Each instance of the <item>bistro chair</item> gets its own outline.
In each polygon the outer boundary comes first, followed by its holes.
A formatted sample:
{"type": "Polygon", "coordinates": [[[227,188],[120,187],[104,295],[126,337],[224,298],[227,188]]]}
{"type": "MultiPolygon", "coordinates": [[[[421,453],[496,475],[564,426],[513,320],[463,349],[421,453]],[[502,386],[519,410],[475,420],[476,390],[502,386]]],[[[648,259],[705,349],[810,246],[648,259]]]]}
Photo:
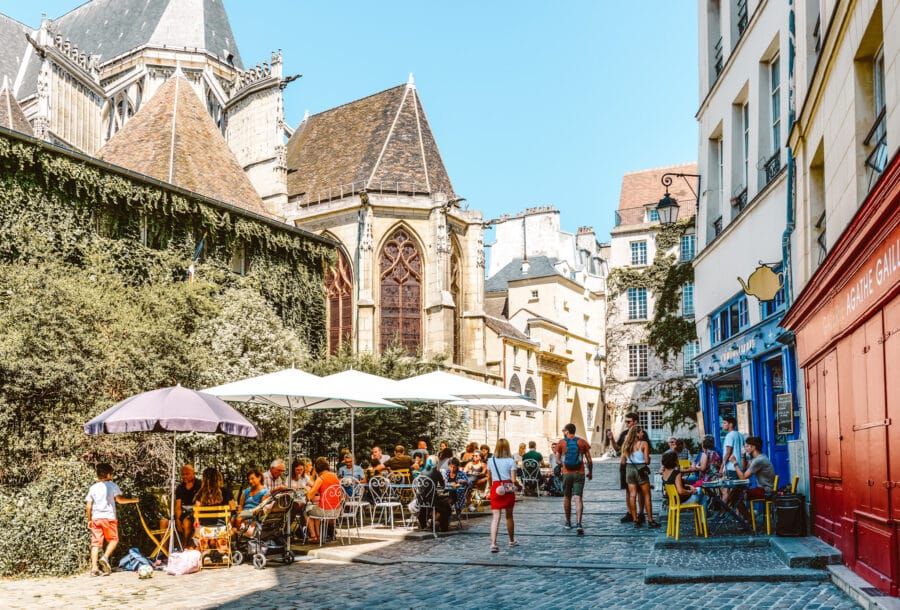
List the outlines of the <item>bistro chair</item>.
{"type": "Polygon", "coordinates": [[[348,477],[341,480],[341,485],[347,495],[341,517],[341,523],[348,527],[348,533],[352,523],[357,528],[357,536],[360,537],[360,528],[366,508],[371,506],[369,502],[365,500],[365,486],[358,480],[352,477],[348,477]]]}
{"type": "Polygon", "coordinates": [[[523,494],[527,494],[529,489],[529,485],[533,486],[536,496],[540,495],[541,478],[542,480],[540,464],[537,460],[531,459],[523,461],[522,472],[523,494]]]}
{"type": "MultiPolygon", "coordinates": [[[[431,517],[433,537],[436,537],[435,497],[437,492],[435,484],[433,480],[426,476],[421,476],[416,478],[413,484],[413,488],[417,511],[426,510],[431,517]]],[[[413,514],[411,521],[416,517],[413,514]]]]}
{"type": "MultiPolygon", "coordinates": [[[[319,546],[321,547],[327,536],[329,524],[333,526],[335,537],[337,537],[338,523],[344,511],[344,504],[346,500],[346,493],[341,485],[337,485],[326,488],[321,502],[326,505],[336,506],[336,508],[330,510],[326,516],[321,516],[310,514],[306,515],[308,520],[316,520],[321,521],[319,529],[319,546]]],[[[343,537],[340,538],[341,544],[343,544],[343,537]]],[[[349,530],[348,532],[348,543],[349,541],[349,530]]]]}
{"type": "Polygon", "coordinates": [[[232,567],[232,553],[231,549],[232,531],[230,525],[230,511],[227,505],[221,506],[195,506],[193,510],[195,519],[202,524],[195,529],[194,538],[201,553],[201,568],[214,567],[232,567]],[[203,520],[214,520],[216,525],[202,525],[203,520]]]}
{"type": "Polygon", "coordinates": [[[673,537],[678,541],[680,534],[680,515],[682,511],[693,511],[695,534],[699,536],[702,533],[704,537],[708,538],[708,534],[705,509],[702,504],[696,502],[687,504],[681,502],[680,496],[677,491],[676,486],[672,484],[665,484],[665,490],[667,495],[668,503],[667,530],[666,537],[673,537]]]}
{"type": "Polygon", "coordinates": [[[401,521],[405,521],[405,514],[403,509],[403,505],[396,496],[389,480],[383,477],[376,476],[369,479],[368,488],[373,501],[372,508],[372,524],[376,524],[375,513],[380,510],[378,514],[378,522],[381,523],[383,517],[389,518],[391,529],[394,529],[394,509],[399,508],[401,515],[401,521]]]}
{"type": "Polygon", "coordinates": [[[771,535],[771,512],[773,505],[774,495],[778,492],[779,475],[775,475],[773,485],[773,491],[764,498],[753,499],[749,500],[749,508],[751,515],[753,531],[757,532],[756,517],[756,505],[762,503],[765,515],[766,527],[767,535],[771,535]]]}
{"type": "Polygon", "coordinates": [[[684,472],[691,468],[691,460],[689,459],[680,459],[678,460],[679,468],[680,468],[682,472],[684,472]]]}
{"type": "MultiPolygon", "coordinates": [[[[792,494],[796,493],[797,488],[800,476],[794,476],[792,480],[791,488],[791,492],[792,494]]],[[[776,488],[777,490],[777,485],[776,488]]]]}

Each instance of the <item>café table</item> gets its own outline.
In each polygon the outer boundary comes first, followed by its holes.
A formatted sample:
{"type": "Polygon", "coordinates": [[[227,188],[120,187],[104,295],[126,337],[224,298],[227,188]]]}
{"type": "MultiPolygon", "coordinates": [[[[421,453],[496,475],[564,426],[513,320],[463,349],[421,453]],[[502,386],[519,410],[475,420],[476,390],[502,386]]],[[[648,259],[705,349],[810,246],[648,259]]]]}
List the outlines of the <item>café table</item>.
{"type": "Polygon", "coordinates": [[[752,531],[751,524],[743,518],[737,508],[742,505],[747,508],[746,497],[749,484],[749,480],[726,480],[709,481],[702,484],[701,488],[708,500],[707,507],[708,523],[714,523],[713,534],[727,521],[732,521],[748,532],[752,531]],[[728,502],[724,501],[719,493],[721,489],[730,489],[732,492],[728,502]]]}

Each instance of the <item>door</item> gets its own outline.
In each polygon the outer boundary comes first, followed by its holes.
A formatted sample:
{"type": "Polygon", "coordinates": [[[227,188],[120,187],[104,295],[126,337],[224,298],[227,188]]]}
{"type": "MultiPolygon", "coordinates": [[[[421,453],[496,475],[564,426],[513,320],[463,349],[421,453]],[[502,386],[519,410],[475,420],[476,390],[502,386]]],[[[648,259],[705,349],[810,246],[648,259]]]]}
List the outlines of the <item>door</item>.
{"type": "MultiPolygon", "coordinates": [[[[887,417],[890,422],[887,428],[888,444],[886,460],[888,467],[887,478],[890,482],[889,501],[892,516],[894,520],[900,521],[900,383],[895,380],[900,373],[900,296],[896,296],[884,309],[884,326],[885,332],[884,345],[885,369],[887,378],[896,381],[886,384],[887,417]]],[[[900,547],[894,550],[900,561],[900,547]]]]}

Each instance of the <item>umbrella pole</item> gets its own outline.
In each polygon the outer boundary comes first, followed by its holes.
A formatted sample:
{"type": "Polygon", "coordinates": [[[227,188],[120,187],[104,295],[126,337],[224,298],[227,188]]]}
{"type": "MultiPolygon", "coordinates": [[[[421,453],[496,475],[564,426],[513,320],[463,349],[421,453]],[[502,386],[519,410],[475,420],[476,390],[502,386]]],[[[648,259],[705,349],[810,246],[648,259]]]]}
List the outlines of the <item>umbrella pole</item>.
{"type": "Polygon", "coordinates": [[[172,465],[170,487],[170,515],[168,527],[169,529],[169,538],[168,553],[170,558],[174,548],[174,540],[177,535],[177,530],[174,511],[175,497],[176,460],[177,460],[176,446],[177,440],[177,432],[173,432],[173,442],[172,465]]]}
{"type": "MultiPolygon", "coordinates": [[[[351,455],[353,456],[354,464],[356,464],[355,443],[355,410],[352,406],[350,409],[351,419],[351,455]]],[[[351,471],[351,476],[353,474],[351,471]]]]}

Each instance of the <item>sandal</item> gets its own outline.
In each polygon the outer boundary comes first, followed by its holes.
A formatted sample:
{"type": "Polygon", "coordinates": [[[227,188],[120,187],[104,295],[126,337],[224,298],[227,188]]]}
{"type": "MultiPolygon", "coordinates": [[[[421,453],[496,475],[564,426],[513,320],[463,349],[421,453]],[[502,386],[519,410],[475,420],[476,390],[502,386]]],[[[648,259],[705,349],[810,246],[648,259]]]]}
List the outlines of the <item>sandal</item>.
{"type": "Polygon", "coordinates": [[[498,545],[494,544],[492,544],[490,550],[491,553],[497,553],[499,552],[499,548],[498,545]]]}
{"type": "Polygon", "coordinates": [[[516,539],[513,540],[509,542],[509,544],[510,547],[515,547],[519,546],[519,541],[516,539]]]}
{"type": "Polygon", "coordinates": [[[320,539],[319,538],[315,538],[311,537],[307,539],[307,542],[314,543],[319,543],[320,539]]]}

